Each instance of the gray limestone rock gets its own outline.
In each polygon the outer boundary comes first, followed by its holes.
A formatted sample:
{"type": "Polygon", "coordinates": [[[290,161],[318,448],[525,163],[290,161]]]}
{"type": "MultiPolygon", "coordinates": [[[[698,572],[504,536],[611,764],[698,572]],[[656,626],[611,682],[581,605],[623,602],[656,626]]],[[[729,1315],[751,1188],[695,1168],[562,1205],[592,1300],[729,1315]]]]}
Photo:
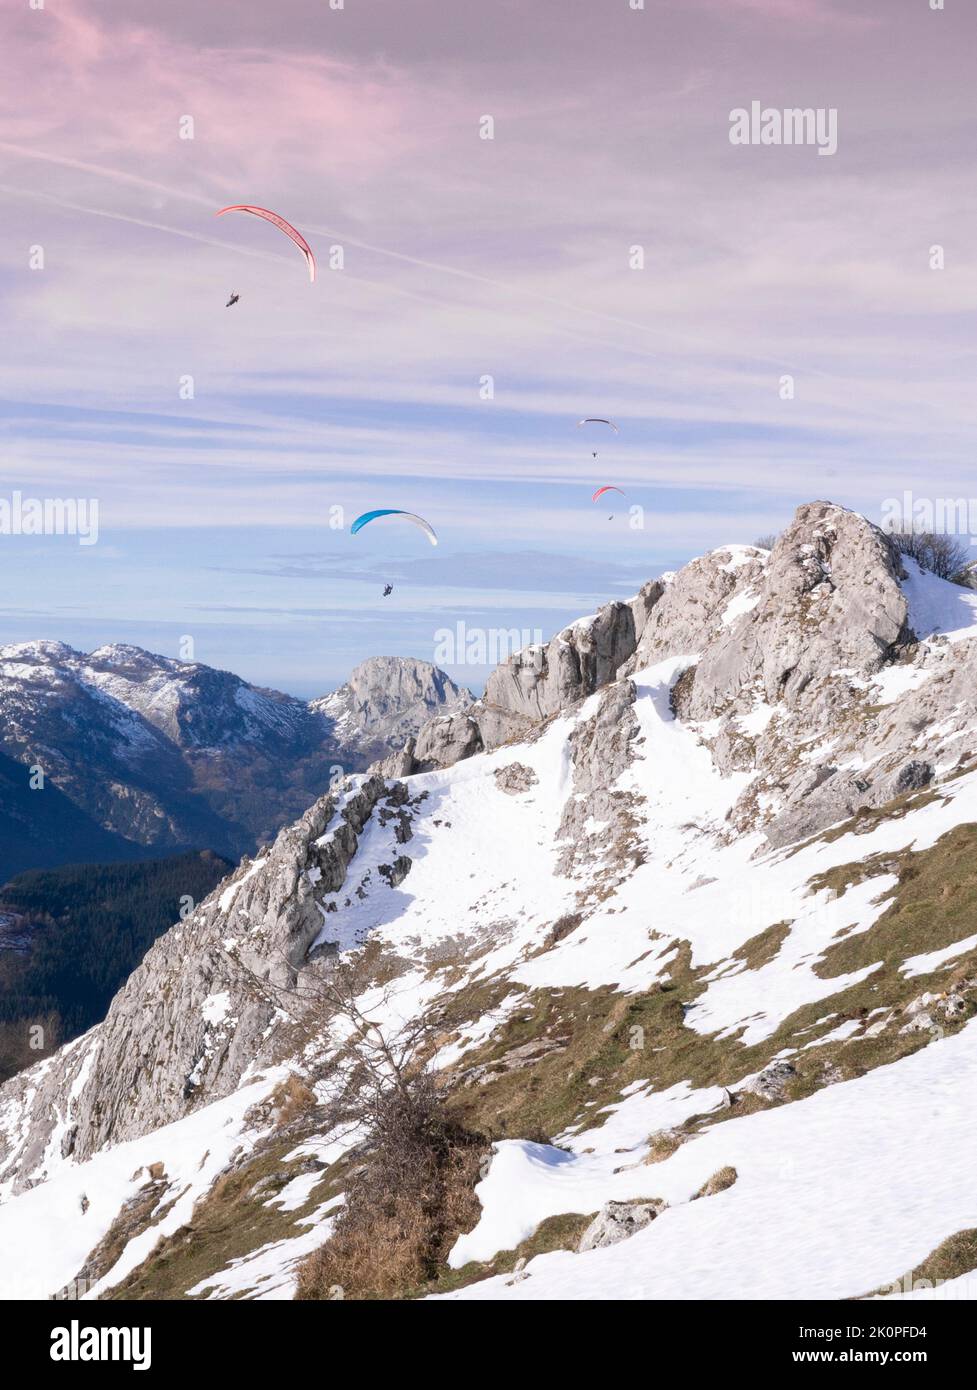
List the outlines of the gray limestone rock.
{"type": "Polygon", "coordinates": [[[743,1090],[769,1102],[779,1101],[785,1098],[788,1086],[796,1074],[796,1070],[792,1064],[784,1060],[780,1060],[771,1064],[756,1077],[742,1087],[743,1090]]]}
{"type": "Polygon", "coordinates": [[[495,783],[499,790],[511,795],[519,795],[525,793],[538,783],[538,778],[531,768],[519,762],[515,762],[495,770],[494,775],[495,783]]]}
{"type": "Polygon", "coordinates": [[[604,1248],[629,1238],[655,1220],[667,1207],[667,1203],[660,1199],[613,1201],[606,1204],[583,1233],[577,1249],[581,1253],[591,1250],[604,1248]]]}

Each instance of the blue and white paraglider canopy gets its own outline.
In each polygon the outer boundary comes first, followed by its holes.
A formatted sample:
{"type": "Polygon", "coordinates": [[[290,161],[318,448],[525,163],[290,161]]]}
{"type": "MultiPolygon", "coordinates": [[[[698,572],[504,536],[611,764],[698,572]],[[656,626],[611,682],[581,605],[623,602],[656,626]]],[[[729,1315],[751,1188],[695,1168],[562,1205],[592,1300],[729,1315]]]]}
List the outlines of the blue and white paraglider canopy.
{"type": "Polygon", "coordinates": [[[425,534],[433,546],[437,546],[438,542],[437,536],[430,524],[420,516],[398,509],[379,509],[365,512],[352,523],[351,534],[355,535],[364,527],[376,519],[384,517],[399,517],[419,527],[425,534]]]}

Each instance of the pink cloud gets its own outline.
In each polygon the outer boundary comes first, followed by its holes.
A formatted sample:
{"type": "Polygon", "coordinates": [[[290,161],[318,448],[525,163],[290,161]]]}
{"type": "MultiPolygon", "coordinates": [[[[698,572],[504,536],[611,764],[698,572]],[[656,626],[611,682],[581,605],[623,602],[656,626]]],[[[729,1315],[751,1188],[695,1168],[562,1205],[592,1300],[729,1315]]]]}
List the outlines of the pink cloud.
{"type": "Polygon", "coordinates": [[[801,23],[807,26],[814,25],[847,28],[860,28],[873,27],[878,21],[875,17],[843,10],[829,0],[697,0],[701,6],[728,15],[738,12],[752,13],[761,18],[801,23]]]}
{"type": "Polygon", "coordinates": [[[7,74],[0,90],[0,106],[6,139],[66,158],[120,166],[157,181],[251,196],[290,184],[297,177],[354,179],[405,152],[422,121],[414,86],[383,64],[353,65],[319,54],[294,51],[198,46],[71,7],[29,12],[14,15],[8,7],[0,19],[0,43],[7,56],[7,74]],[[180,139],[180,121],[192,117],[194,139],[180,139]],[[38,85],[38,71],[56,75],[56,80],[38,85]]]}

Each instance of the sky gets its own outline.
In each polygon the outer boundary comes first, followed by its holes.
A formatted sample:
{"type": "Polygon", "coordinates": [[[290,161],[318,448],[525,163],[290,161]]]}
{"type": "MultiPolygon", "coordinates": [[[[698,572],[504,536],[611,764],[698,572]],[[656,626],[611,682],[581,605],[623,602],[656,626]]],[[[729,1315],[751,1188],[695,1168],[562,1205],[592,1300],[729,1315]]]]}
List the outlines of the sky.
{"type": "MultiPolygon", "coordinates": [[[[45,0],[9,2],[0,14],[0,300],[0,496],[98,500],[99,537],[0,535],[0,642],[55,638],[85,650],[118,641],[199,660],[308,698],[337,686],[359,660],[380,652],[436,660],[447,632],[550,635],[566,622],[713,547],[778,531],[801,502],[825,497],[879,518],[890,496],[970,497],[973,485],[977,200],[972,164],[977,112],[971,69],[977,7],[960,0],[796,0],[532,0],[275,0],[45,0]],[[731,144],[731,111],[767,107],[836,110],[837,152],[823,157],[814,145],[731,144]],[[318,254],[317,282],[281,231],[251,216],[213,214],[236,202],[271,207],[299,227],[318,254]],[[353,517],[380,506],[420,513],[437,529],[436,550],[415,527],[381,521],[351,536],[353,517]],[[576,425],[586,415],[613,418],[620,432],[576,425]]],[[[457,640],[445,669],[477,690],[487,664],[457,640]]]]}

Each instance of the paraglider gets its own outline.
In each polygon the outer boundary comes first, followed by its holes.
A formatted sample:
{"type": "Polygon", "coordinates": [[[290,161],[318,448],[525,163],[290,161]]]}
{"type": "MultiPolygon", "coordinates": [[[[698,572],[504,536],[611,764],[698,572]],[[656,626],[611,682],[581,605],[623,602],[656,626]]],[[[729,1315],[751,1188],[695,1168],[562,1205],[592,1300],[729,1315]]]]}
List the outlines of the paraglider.
{"type": "Polygon", "coordinates": [[[225,307],[230,307],[235,304],[239,301],[240,296],[236,293],[232,293],[225,307]]]}
{"type": "MultiPolygon", "coordinates": [[[[603,417],[586,417],[577,422],[577,429],[589,425],[602,425],[607,426],[617,434],[620,432],[618,426],[612,421],[603,417]]],[[[596,450],[592,450],[592,456],[595,460],[599,457],[596,450]]]]}
{"type": "Polygon", "coordinates": [[[600,417],[587,417],[578,421],[577,428],[590,424],[601,424],[609,426],[615,433],[620,433],[619,427],[611,420],[600,417]]]}
{"type": "Polygon", "coordinates": [[[379,509],[366,512],[357,518],[351,526],[351,534],[355,535],[364,527],[374,520],[384,517],[400,517],[420,528],[426,535],[432,545],[435,546],[439,543],[436,534],[428,522],[419,516],[397,509],[379,509]]]}
{"type": "Polygon", "coordinates": [[[252,205],[234,205],[220,209],[215,215],[220,216],[236,211],[249,213],[272,223],[288,236],[298,247],[303,254],[309,269],[311,282],[315,282],[316,266],[314,254],[308,243],[298,230],[279,215],[267,209],[252,205]]]}
{"type": "Polygon", "coordinates": [[[623,496],[625,495],[622,489],[614,485],[604,485],[596,490],[592,497],[592,501],[596,502],[601,495],[608,492],[613,491],[618,493],[623,496]]]}
{"type": "Polygon", "coordinates": [[[385,597],[389,596],[393,591],[393,586],[389,583],[385,585],[382,596],[385,597]]]}

